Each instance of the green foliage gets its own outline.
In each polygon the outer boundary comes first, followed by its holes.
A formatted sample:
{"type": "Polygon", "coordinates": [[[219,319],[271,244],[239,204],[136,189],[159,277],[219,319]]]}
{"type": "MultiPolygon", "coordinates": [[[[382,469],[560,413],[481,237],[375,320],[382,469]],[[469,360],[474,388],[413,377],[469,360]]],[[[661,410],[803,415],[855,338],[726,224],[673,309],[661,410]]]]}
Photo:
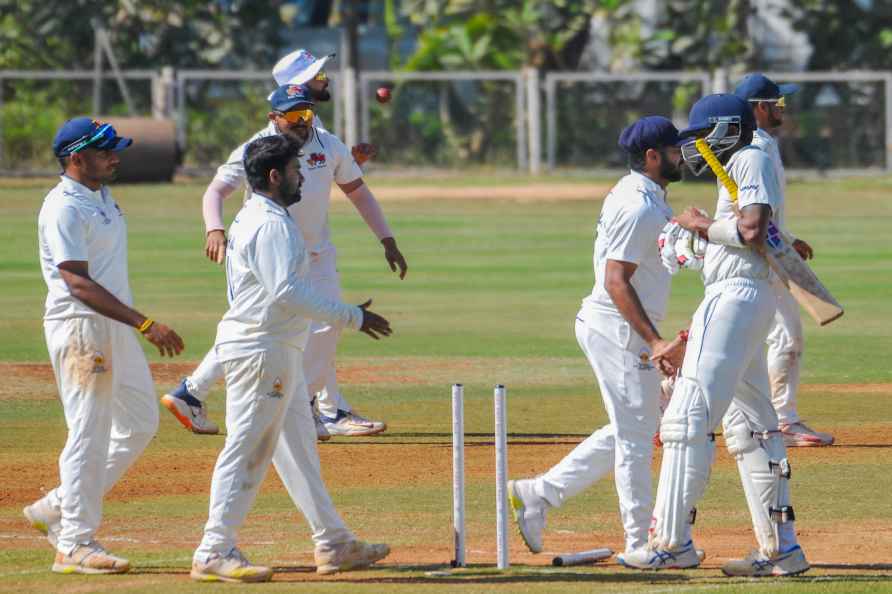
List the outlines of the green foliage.
{"type": "Polygon", "coordinates": [[[699,68],[707,69],[749,62],[753,50],[747,30],[747,19],[751,13],[750,0],[668,0],[662,10],[656,31],[647,38],[640,38],[637,44],[632,40],[626,40],[635,46],[635,54],[644,67],[652,69],[667,69],[678,70],[699,68]]]}
{"type": "Polygon", "coordinates": [[[83,97],[73,93],[62,82],[31,82],[23,81],[16,84],[15,101],[4,101],[0,110],[0,127],[2,127],[3,151],[3,162],[14,164],[21,169],[44,170],[54,171],[57,167],[56,161],[51,150],[52,141],[59,126],[70,117],[72,113],[86,113],[83,97]]]}
{"type": "Polygon", "coordinates": [[[816,70],[870,69],[892,69],[892,3],[888,0],[875,0],[867,9],[862,7],[864,3],[847,0],[801,0],[795,3],[795,9],[787,10],[786,15],[793,19],[794,28],[806,34],[814,50],[809,62],[809,68],[816,70]]]}
{"type": "MultiPolygon", "coordinates": [[[[476,40],[483,36],[489,37],[487,51],[498,54],[489,58],[492,68],[504,69],[517,68],[523,65],[564,69],[575,67],[588,36],[588,27],[592,15],[599,12],[611,13],[630,3],[629,0],[423,0],[407,0],[403,5],[403,13],[426,32],[437,31],[432,38],[419,40],[418,55],[441,49],[452,52],[451,44],[441,44],[437,42],[444,29],[455,27],[467,29],[469,37],[476,40]]],[[[475,48],[464,41],[458,52],[466,65],[479,62],[475,48]]],[[[454,32],[450,36],[457,40],[461,35],[454,32]]],[[[417,63],[409,68],[420,69],[417,63]]],[[[455,67],[451,61],[444,66],[455,67]]]]}
{"type": "Polygon", "coordinates": [[[283,42],[280,38],[281,22],[278,9],[283,0],[248,2],[149,0],[130,1],[72,0],[49,2],[37,0],[0,0],[0,69],[39,69],[88,68],[92,66],[94,42],[93,21],[106,27],[118,61],[125,68],[157,68],[168,64],[182,69],[224,65],[238,67],[272,63],[277,56],[283,42]]]}

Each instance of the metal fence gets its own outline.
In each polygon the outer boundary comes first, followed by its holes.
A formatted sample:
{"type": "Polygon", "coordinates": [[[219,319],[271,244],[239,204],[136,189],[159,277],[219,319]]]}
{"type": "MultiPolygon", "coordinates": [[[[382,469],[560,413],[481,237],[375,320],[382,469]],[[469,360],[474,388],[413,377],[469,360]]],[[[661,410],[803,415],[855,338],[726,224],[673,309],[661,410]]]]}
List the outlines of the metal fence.
{"type": "Polygon", "coordinates": [[[480,72],[466,71],[433,73],[374,71],[361,73],[359,80],[361,138],[383,140],[383,161],[411,163],[422,165],[460,165],[464,163],[504,164],[509,153],[513,153],[517,168],[524,171],[528,166],[524,73],[498,71],[480,72]],[[375,96],[375,85],[394,85],[391,103],[373,107],[370,97],[375,96]],[[394,158],[387,158],[388,149],[394,158]]]}
{"type": "MultiPolygon", "coordinates": [[[[377,167],[394,168],[415,166],[453,168],[473,166],[510,167],[539,174],[543,169],[605,169],[625,166],[615,142],[621,128],[643,114],[662,114],[683,125],[689,106],[702,95],[727,86],[708,72],[652,72],[615,75],[598,73],[540,73],[534,70],[485,72],[431,72],[419,73],[330,71],[333,101],[316,106],[326,126],[349,144],[366,140],[381,145],[377,167]],[[373,100],[376,86],[392,88],[392,101],[382,105],[373,100]]],[[[184,169],[209,172],[240,143],[266,124],[267,97],[274,84],[268,71],[121,70],[121,79],[135,86],[128,94],[112,72],[76,71],[0,71],[0,174],[48,173],[56,169],[48,149],[55,129],[68,116],[93,112],[98,99],[95,84],[92,93],[85,85],[102,77],[98,100],[105,99],[104,115],[126,115],[125,98],[140,115],[174,119],[184,169]]],[[[779,82],[798,82],[803,88],[788,100],[790,118],[779,134],[783,155],[789,169],[846,170],[892,170],[892,72],[852,72],[766,73],[779,82]]]]}
{"type": "Polygon", "coordinates": [[[711,76],[705,72],[661,72],[616,75],[596,73],[548,73],[545,78],[547,145],[547,167],[552,170],[559,166],[587,167],[594,162],[610,167],[624,167],[624,159],[619,153],[616,141],[622,129],[636,119],[645,115],[663,115],[675,121],[685,120],[689,109],[697,99],[708,93],[711,87],[711,76]]]}

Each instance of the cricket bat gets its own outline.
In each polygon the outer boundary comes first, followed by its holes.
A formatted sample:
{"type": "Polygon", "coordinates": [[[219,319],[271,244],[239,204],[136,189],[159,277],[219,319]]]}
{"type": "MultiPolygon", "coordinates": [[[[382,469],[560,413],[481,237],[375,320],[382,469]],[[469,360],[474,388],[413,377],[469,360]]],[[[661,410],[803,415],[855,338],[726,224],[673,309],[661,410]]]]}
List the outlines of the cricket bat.
{"type": "MultiPolygon", "coordinates": [[[[773,222],[769,222],[768,235],[766,239],[768,251],[764,254],[770,266],[789,289],[796,300],[820,326],[824,326],[841,317],[845,313],[843,308],[818,278],[808,265],[799,255],[773,222]]],[[[696,147],[718,179],[728,191],[732,201],[736,204],[738,193],[737,185],[730,177],[724,167],[718,160],[705,140],[701,138],[696,141],[696,147]]]]}

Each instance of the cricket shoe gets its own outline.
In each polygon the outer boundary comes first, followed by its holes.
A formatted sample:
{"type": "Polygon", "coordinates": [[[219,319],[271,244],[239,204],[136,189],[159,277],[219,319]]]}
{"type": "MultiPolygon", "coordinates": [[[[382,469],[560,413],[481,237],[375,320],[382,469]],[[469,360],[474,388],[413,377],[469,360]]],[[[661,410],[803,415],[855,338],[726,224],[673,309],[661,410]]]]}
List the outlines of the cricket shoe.
{"type": "Polygon", "coordinates": [[[780,428],[783,438],[786,447],[813,447],[828,446],[834,444],[834,437],[827,433],[815,431],[799,420],[798,422],[782,425],[780,428]]]}
{"type": "Polygon", "coordinates": [[[130,570],[130,565],[128,560],[109,553],[95,540],[87,544],[79,545],[68,555],[57,551],[52,568],[53,572],[63,574],[114,574],[125,573],[130,570]]]}
{"type": "Polygon", "coordinates": [[[329,433],[318,412],[314,407],[312,411],[315,427],[317,438],[318,441],[322,442],[327,441],[331,439],[331,434],[329,433]]]}
{"type": "Polygon", "coordinates": [[[520,534],[528,549],[533,553],[540,553],[543,549],[543,533],[546,523],[546,518],[548,503],[535,493],[533,480],[517,480],[508,482],[508,495],[514,518],[520,534]]]}
{"type": "Polygon", "coordinates": [[[385,423],[380,421],[373,421],[363,417],[351,411],[338,410],[336,417],[329,417],[320,415],[323,424],[328,433],[333,436],[364,436],[377,434],[385,431],[387,427],[385,423]]]}
{"type": "Polygon", "coordinates": [[[227,555],[212,555],[204,562],[193,560],[190,576],[193,580],[207,582],[221,581],[226,582],[265,582],[271,579],[273,572],[271,568],[250,563],[237,548],[233,548],[227,555]]]}
{"type": "Polygon", "coordinates": [[[646,570],[682,569],[697,568],[701,560],[701,554],[693,545],[690,540],[680,551],[670,551],[645,547],[623,553],[617,554],[617,561],[625,567],[646,570]]]}
{"type": "Polygon", "coordinates": [[[786,576],[793,576],[803,573],[808,570],[810,566],[800,546],[796,545],[791,549],[770,559],[766,557],[759,551],[753,551],[747,558],[729,561],[722,566],[722,572],[728,576],[757,577],[786,576]]]}
{"type": "Polygon", "coordinates": [[[373,544],[358,540],[353,540],[332,545],[320,545],[315,548],[314,556],[318,574],[330,574],[342,571],[365,568],[386,557],[390,552],[389,546],[385,544],[373,544]]]}
{"type": "Polygon", "coordinates": [[[49,499],[48,495],[23,508],[23,513],[31,526],[45,535],[50,544],[55,548],[61,531],[61,510],[54,508],[49,499]]]}
{"type": "Polygon", "coordinates": [[[206,409],[199,400],[195,398],[189,393],[184,379],[178,387],[161,398],[161,404],[176,417],[184,427],[196,434],[219,434],[219,426],[207,418],[206,409]]]}

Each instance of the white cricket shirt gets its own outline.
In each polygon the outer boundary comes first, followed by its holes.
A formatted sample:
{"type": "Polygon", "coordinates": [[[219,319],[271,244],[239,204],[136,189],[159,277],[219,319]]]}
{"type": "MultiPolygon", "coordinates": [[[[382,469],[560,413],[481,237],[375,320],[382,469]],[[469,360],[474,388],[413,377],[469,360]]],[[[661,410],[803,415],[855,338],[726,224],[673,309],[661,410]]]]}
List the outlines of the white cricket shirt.
{"type": "Polygon", "coordinates": [[[595,281],[591,294],[584,299],[582,304],[583,310],[619,315],[619,311],[605,288],[606,267],[607,259],[631,263],[638,265],[630,280],[650,320],[655,323],[664,319],[671,285],[671,276],[661,263],[657,241],[662,229],[672,216],[672,210],[666,201],[666,194],[662,187],[641,173],[632,171],[616,184],[605,199],[597,226],[593,258],[595,281]]]}
{"type": "MultiPolygon", "coordinates": [[[[782,198],[774,168],[768,155],[762,150],[754,146],[750,145],[741,149],[732,156],[726,166],[728,174],[738,187],[738,209],[755,204],[766,204],[772,208],[772,220],[777,224],[774,214],[782,198]]],[[[716,282],[732,278],[745,278],[757,280],[768,280],[770,269],[766,259],[748,247],[739,248],[715,243],[708,243],[704,260],[703,279],[706,286],[716,282]]],[[[719,190],[715,219],[736,219],[735,211],[728,192],[721,183],[717,182],[719,190]]]]}
{"type": "Polygon", "coordinates": [[[38,239],[41,270],[48,289],[44,320],[60,320],[75,317],[101,315],[73,296],[59,272],[58,264],[68,261],[87,261],[90,277],[126,305],[132,306],[132,295],[128,279],[127,244],[127,229],[125,216],[105,185],[95,192],[63,174],[59,183],[47,194],[38,216],[38,239]]]}
{"type": "MultiPolygon", "coordinates": [[[[310,137],[302,148],[303,156],[300,160],[301,173],[304,177],[301,201],[289,208],[299,227],[308,250],[313,253],[319,253],[332,247],[328,217],[332,182],[346,184],[362,177],[362,171],[353,158],[349,149],[334,135],[321,128],[311,128],[310,137]]],[[[232,152],[226,163],[219,167],[215,179],[237,188],[245,179],[243,160],[245,146],[254,140],[280,133],[271,121],[268,127],[255,134],[252,138],[232,152]]]]}
{"type": "Polygon", "coordinates": [[[784,208],[785,204],[785,193],[786,179],[784,166],[780,154],[777,139],[764,129],[757,129],[754,133],[752,145],[757,147],[764,151],[769,157],[774,168],[777,179],[780,192],[780,199],[774,214],[775,221],[781,231],[786,231],[785,224],[784,208]]]}
{"type": "Polygon", "coordinates": [[[308,280],[309,258],[300,231],[288,211],[265,196],[254,193],[239,212],[229,230],[226,264],[227,288],[229,308],[218,325],[215,347],[220,362],[255,354],[257,350],[282,346],[303,349],[309,336],[310,319],[327,321],[337,326],[362,327],[363,313],[359,307],[328,299],[315,291],[308,280]]]}

